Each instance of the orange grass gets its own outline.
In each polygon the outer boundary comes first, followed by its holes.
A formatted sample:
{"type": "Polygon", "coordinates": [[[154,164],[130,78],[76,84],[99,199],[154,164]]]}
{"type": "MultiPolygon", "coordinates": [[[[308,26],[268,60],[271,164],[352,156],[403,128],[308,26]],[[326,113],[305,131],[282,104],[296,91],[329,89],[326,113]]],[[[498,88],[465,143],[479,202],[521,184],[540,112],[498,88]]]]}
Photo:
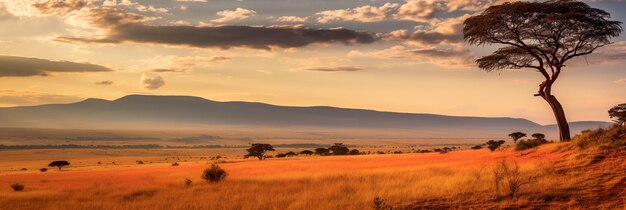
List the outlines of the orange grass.
{"type": "MultiPolygon", "coordinates": [[[[516,152],[509,149],[493,152],[485,150],[452,152],[447,154],[423,154],[373,155],[331,157],[301,157],[280,159],[232,161],[218,164],[230,174],[225,181],[217,184],[206,183],[199,178],[202,170],[210,165],[208,161],[186,162],[175,168],[166,163],[118,166],[96,166],[72,168],[60,172],[54,169],[44,173],[37,171],[2,173],[0,177],[0,191],[0,209],[369,209],[373,199],[378,196],[385,198],[391,204],[409,206],[416,201],[423,201],[427,204],[433,200],[443,200],[450,205],[464,206],[469,201],[486,201],[491,203],[487,208],[530,205],[536,197],[568,189],[587,177],[583,175],[572,178],[551,171],[556,161],[565,159],[566,153],[560,152],[561,144],[545,145],[539,150],[516,152]],[[518,163],[525,174],[542,175],[533,185],[523,187],[518,199],[495,200],[491,167],[502,160],[518,163]],[[25,183],[25,192],[12,192],[8,185],[16,182],[25,183]],[[184,187],[184,178],[193,179],[191,187],[184,187]]],[[[580,204],[571,202],[560,206],[573,207],[580,204]]]]}

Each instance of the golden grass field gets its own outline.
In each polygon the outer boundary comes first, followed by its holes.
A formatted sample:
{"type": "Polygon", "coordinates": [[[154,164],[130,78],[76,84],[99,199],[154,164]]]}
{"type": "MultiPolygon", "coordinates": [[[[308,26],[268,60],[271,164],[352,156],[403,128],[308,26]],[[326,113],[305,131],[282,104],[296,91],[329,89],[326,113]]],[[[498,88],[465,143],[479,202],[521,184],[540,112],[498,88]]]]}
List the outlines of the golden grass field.
{"type": "Polygon", "coordinates": [[[199,178],[202,171],[213,162],[193,157],[210,155],[210,151],[194,150],[152,151],[153,156],[146,156],[146,151],[118,150],[56,150],[0,151],[2,158],[0,165],[4,170],[0,175],[0,209],[371,209],[375,197],[382,198],[395,209],[481,209],[514,208],[585,209],[624,209],[626,177],[626,163],[623,152],[608,156],[598,163],[593,163],[595,150],[577,151],[568,143],[556,143],[517,153],[508,147],[491,153],[487,149],[459,151],[447,153],[342,156],[277,158],[264,160],[229,158],[218,164],[230,174],[222,183],[207,183],[199,178]],[[530,180],[513,199],[504,196],[503,189],[496,195],[493,168],[503,160],[510,165],[518,164],[521,168],[521,176],[530,180]],[[52,168],[47,172],[40,172],[36,169],[46,166],[52,156],[67,158],[73,165],[60,171],[52,168]],[[117,165],[108,164],[98,165],[93,163],[106,156],[92,156],[94,152],[117,153],[117,165]],[[170,161],[156,161],[173,154],[190,158],[179,166],[173,168],[170,161]],[[14,193],[8,185],[16,182],[23,183],[26,190],[14,193]],[[155,163],[139,165],[132,163],[139,158],[148,162],[152,157],[155,163]],[[27,171],[9,170],[10,165],[14,168],[28,167],[27,171]],[[185,177],[194,181],[188,188],[184,184],[185,177]]]}

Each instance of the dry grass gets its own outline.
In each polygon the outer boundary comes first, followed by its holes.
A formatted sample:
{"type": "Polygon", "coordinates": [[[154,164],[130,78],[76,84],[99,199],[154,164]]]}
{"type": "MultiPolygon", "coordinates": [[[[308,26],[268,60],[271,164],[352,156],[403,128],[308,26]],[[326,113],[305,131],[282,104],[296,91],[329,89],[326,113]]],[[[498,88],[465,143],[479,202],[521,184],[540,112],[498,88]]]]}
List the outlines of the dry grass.
{"type": "Polygon", "coordinates": [[[0,209],[371,209],[374,198],[379,197],[398,208],[457,208],[464,207],[477,209],[530,207],[541,208],[584,208],[593,205],[602,208],[623,208],[625,173],[616,173],[615,169],[624,171],[626,165],[619,156],[606,158],[599,164],[588,165],[593,155],[581,156],[571,150],[571,144],[559,143],[516,153],[511,148],[494,152],[483,150],[462,151],[443,154],[434,153],[426,154],[375,155],[331,157],[300,157],[279,159],[234,161],[219,164],[230,174],[224,182],[211,184],[201,181],[200,173],[211,164],[205,161],[183,162],[177,168],[165,163],[147,164],[143,165],[71,167],[61,172],[53,170],[43,173],[36,171],[1,173],[0,181],[0,200],[0,209]],[[493,167],[503,161],[519,164],[521,177],[534,177],[532,183],[521,186],[514,199],[495,194],[493,167]],[[11,192],[9,185],[16,182],[25,183],[25,191],[18,193],[11,192]],[[194,181],[189,187],[185,187],[186,177],[194,181]],[[593,171],[583,170],[577,166],[593,167],[593,171]]]}

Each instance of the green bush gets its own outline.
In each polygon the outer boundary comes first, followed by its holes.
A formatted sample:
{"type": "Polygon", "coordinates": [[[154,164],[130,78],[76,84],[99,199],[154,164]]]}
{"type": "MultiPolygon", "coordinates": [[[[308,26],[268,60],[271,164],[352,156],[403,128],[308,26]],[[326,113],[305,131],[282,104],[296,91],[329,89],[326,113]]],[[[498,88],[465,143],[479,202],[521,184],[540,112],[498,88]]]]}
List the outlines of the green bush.
{"type": "Polygon", "coordinates": [[[543,139],[530,139],[528,140],[522,140],[517,143],[514,150],[519,151],[534,148],[544,144],[549,143],[547,140],[543,139]]]}
{"type": "Polygon", "coordinates": [[[227,176],[227,172],[219,167],[218,165],[212,164],[210,168],[205,169],[202,174],[201,178],[207,181],[208,182],[216,183],[222,180],[227,176]]]}

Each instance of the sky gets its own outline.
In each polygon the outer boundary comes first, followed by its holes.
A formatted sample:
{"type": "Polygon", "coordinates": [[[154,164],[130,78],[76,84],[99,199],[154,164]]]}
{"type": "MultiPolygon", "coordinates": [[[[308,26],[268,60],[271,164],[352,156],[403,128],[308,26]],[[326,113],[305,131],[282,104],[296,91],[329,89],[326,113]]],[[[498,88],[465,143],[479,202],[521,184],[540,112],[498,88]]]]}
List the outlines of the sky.
{"type": "MultiPolygon", "coordinates": [[[[531,70],[507,70],[489,73],[476,67],[474,60],[495,50],[496,46],[478,47],[463,43],[462,24],[467,17],[478,14],[491,5],[503,3],[499,0],[400,0],[396,1],[290,0],[0,0],[0,64],[0,107],[76,102],[89,98],[116,99],[129,94],[184,95],[197,96],[218,101],[250,101],[293,106],[312,106],[319,105],[401,112],[443,114],[447,115],[526,118],[542,124],[555,123],[548,104],[538,97],[533,97],[543,76],[531,70]]],[[[564,106],[569,121],[596,120],[608,121],[607,110],[614,105],[626,102],[626,33],[622,33],[611,45],[601,48],[597,53],[569,62],[552,90],[564,106]]],[[[612,13],[612,19],[626,22],[626,0],[593,0],[586,3],[612,13]]]]}

